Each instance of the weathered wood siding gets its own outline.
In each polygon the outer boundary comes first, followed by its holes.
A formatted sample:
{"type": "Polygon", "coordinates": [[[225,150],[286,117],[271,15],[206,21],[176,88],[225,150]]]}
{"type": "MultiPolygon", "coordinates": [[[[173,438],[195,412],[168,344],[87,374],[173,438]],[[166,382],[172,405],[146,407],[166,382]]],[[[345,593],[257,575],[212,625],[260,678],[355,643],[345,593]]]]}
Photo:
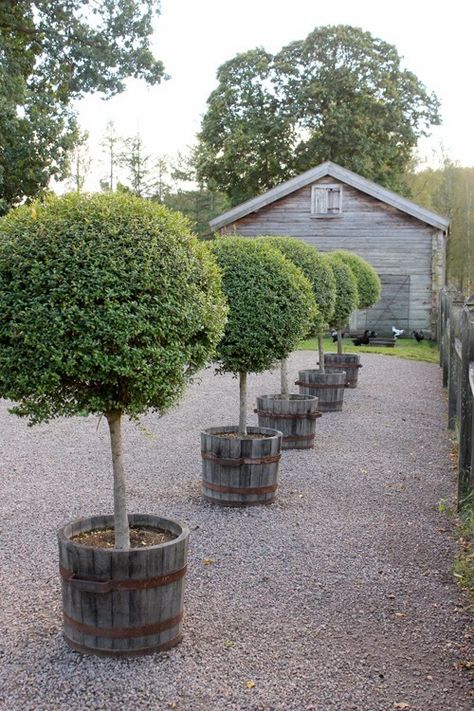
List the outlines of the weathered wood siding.
{"type": "MultiPolygon", "coordinates": [[[[444,284],[444,237],[441,231],[348,185],[343,182],[342,214],[336,216],[316,217],[311,215],[311,184],[221,229],[223,233],[234,233],[246,236],[271,235],[289,235],[307,241],[322,251],[330,251],[343,248],[353,251],[371,263],[380,275],[383,283],[387,282],[386,293],[393,292],[390,276],[400,275],[409,277],[409,295],[405,289],[400,301],[398,313],[396,303],[382,316],[380,308],[359,315],[353,325],[357,327],[372,325],[382,332],[390,330],[392,325],[412,329],[435,331],[438,289],[444,284]],[[408,297],[408,316],[406,302],[408,297]]],[[[312,184],[340,183],[329,175],[312,184]]]]}

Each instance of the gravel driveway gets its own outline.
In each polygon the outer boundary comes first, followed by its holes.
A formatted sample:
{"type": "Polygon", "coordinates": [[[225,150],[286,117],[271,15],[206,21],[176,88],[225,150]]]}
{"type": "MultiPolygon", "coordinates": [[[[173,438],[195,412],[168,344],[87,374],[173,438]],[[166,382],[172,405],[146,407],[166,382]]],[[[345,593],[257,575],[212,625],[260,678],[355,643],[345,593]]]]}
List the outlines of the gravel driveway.
{"type": "MultiPolygon", "coordinates": [[[[455,485],[446,430],[446,404],[437,365],[363,354],[358,389],[346,391],[343,413],[326,413],[318,422],[315,450],[285,452],[281,464],[281,481],[275,505],[246,509],[222,509],[206,503],[200,497],[200,429],[237,422],[239,385],[235,379],[208,371],[190,389],[182,404],[166,417],[147,416],[140,427],[127,423],[126,433],[130,510],[165,515],[188,523],[192,534],[186,592],[185,641],[171,652],[128,661],[85,657],[69,650],[61,638],[60,592],[55,531],[73,518],[111,511],[111,469],[106,424],[90,417],[62,420],[30,429],[1,406],[0,423],[2,435],[1,484],[0,709],[8,711],[166,710],[191,711],[335,711],[468,711],[474,706],[468,673],[463,666],[469,655],[467,602],[453,581],[451,570],[454,547],[448,519],[437,510],[439,499],[452,497],[455,485]]],[[[256,395],[279,392],[278,372],[250,377],[251,413],[256,395]]],[[[315,354],[301,351],[290,359],[290,375],[296,379],[298,369],[313,366],[315,354]]]]}

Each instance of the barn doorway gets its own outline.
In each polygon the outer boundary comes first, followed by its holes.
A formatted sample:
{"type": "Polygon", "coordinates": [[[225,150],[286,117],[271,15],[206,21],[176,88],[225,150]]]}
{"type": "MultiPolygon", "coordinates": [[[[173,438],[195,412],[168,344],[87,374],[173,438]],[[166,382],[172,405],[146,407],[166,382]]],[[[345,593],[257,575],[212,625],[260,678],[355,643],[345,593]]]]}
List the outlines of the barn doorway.
{"type": "Polygon", "coordinates": [[[410,311],[410,275],[379,274],[382,286],[381,297],[374,307],[365,311],[357,311],[351,321],[351,330],[360,331],[367,329],[374,330],[379,334],[391,334],[392,326],[409,331],[410,311]]]}

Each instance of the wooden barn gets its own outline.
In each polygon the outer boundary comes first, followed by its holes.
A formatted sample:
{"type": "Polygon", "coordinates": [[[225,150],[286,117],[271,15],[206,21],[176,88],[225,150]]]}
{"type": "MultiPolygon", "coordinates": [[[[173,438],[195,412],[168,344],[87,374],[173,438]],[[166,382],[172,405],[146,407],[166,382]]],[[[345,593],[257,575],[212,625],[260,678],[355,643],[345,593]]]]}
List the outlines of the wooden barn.
{"type": "Polygon", "coordinates": [[[211,229],[226,234],[235,234],[252,237],[260,235],[288,235],[309,242],[322,252],[343,249],[353,251],[371,263],[380,275],[382,286],[381,300],[371,310],[355,313],[350,325],[353,330],[373,329],[380,333],[390,333],[393,325],[409,334],[413,330],[423,329],[428,334],[436,335],[438,300],[439,289],[445,284],[446,240],[448,220],[375,183],[368,180],[332,162],[326,162],[236,207],[211,221],[211,229]]]}

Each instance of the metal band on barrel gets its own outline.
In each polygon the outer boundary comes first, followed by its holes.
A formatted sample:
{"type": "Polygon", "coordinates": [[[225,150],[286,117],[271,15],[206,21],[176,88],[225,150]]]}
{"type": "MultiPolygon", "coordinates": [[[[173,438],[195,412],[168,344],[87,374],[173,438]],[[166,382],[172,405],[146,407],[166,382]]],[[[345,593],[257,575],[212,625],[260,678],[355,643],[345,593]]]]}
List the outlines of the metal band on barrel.
{"type": "Polygon", "coordinates": [[[281,458],[281,454],[278,454],[255,458],[243,457],[245,458],[222,458],[211,452],[207,452],[201,451],[202,458],[211,461],[215,462],[223,466],[235,466],[235,467],[243,465],[258,465],[278,462],[281,458]]]}
{"type": "Polygon", "coordinates": [[[122,628],[97,627],[75,620],[64,613],[63,614],[65,625],[72,627],[76,629],[84,634],[96,637],[103,637],[113,639],[124,639],[151,636],[172,628],[179,624],[183,616],[183,612],[172,618],[162,621],[146,625],[140,627],[122,628]]]}
{"type": "Polygon", "coordinates": [[[316,411],[307,413],[296,413],[292,414],[284,413],[278,413],[254,409],[254,413],[260,416],[265,417],[277,418],[288,419],[316,419],[320,417],[321,413],[316,411]]]}
{"type": "Polygon", "coordinates": [[[297,380],[294,385],[299,385],[303,387],[307,387],[311,389],[331,389],[344,388],[344,383],[323,383],[317,384],[319,383],[307,383],[303,381],[297,380]]]}
{"type": "Polygon", "coordinates": [[[247,487],[233,487],[220,485],[204,480],[202,483],[203,487],[219,493],[226,493],[242,495],[242,494],[249,495],[255,495],[271,493],[277,490],[277,482],[271,485],[260,487],[251,488],[247,487]]]}
{"type": "Polygon", "coordinates": [[[130,579],[122,580],[102,579],[91,576],[79,576],[69,570],[60,567],[60,574],[62,578],[76,589],[80,591],[86,592],[107,593],[116,590],[135,590],[155,588],[170,584],[179,580],[185,576],[187,570],[187,566],[184,567],[174,572],[157,577],[152,577],[144,579],[130,579]]]}
{"type": "Polygon", "coordinates": [[[307,441],[314,440],[315,436],[314,432],[313,434],[297,435],[291,435],[291,434],[283,436],[283,440],[284,442],[293,441],[307,441]]]}
{"type": "Polygon", "coordinates": [[[363,367],[362,364],[358,363],[339,363],[327,362],[326,361],[325,366],[326,369],[330,368],[334,369],[342,369],[351,368],[355,369],[363,367]]]}

